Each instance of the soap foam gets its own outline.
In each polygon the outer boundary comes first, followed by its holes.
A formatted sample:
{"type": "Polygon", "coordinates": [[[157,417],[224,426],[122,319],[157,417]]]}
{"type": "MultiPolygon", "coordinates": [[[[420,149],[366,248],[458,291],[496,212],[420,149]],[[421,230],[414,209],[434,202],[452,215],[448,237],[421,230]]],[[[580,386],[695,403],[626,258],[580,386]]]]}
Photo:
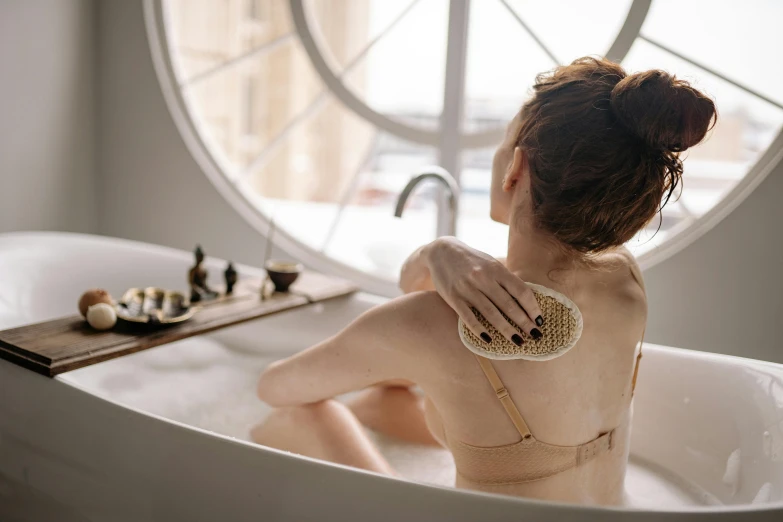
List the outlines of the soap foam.
{"type": "Polygon", "coordinates": [[[738,490],[741,473],[741,467],[742,461],[740,448],[736,448],[728,457],[722,482],[730,487],[732,496],[736,495],[738,490]]]}
{"type": "MultiPolygon", "coordinates": [[[[260,371],[280,356],[263,357],[256,353],[233,350],[208,337],[196,337],[64,374],[61,378],[78,384],[126,405],[173,420],[241,440],[249,440],[249,431],[271,410],[255,396],[255,387],[260,371]]],[[[626,506],[670,510],[680,507],[720,503],[715,498],[664,469],[636,458],[632,454],[626,475],[626,506]]],[[[407,444],[376,434],[370,434],[391,465],[401,476],[413,481],[451,487],[455,480],[455,468],[450,452],[444,449],[407,444]]]]}

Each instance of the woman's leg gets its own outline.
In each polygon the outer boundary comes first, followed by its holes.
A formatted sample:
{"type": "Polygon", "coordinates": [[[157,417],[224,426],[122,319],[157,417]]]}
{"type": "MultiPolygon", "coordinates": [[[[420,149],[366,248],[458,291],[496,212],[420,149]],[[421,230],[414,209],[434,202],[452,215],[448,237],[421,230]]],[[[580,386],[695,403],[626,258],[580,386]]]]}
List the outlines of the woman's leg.
{"type": "Polygon", "coordinates": [[[347,405],[362,424],[375,431],[407,442],[426,445],[440,445],[432,435],[426,423],[424,406],[425,399],[411,391],[408,386],[396,385],[378,385],[363,391],[347,405]]]}
{"type": "Polygon", "coordinates": [[[367,436],[359,422],[347,407],[335,400],[326,400],[318,403],[294,407],[280,408],[272,411],[266,419],[252,430],[251,435],[252,440],[259,444],[302,455],[384,474],[393,475],[393,470],[367,436]]]}

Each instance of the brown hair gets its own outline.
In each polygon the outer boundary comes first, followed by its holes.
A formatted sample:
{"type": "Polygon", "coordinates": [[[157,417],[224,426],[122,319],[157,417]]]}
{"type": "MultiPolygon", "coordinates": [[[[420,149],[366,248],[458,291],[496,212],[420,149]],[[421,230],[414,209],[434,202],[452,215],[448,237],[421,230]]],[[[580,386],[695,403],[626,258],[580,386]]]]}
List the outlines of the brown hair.
{"type": "Polygon", "coordinates": [[[702,140],[716,121],[715,103],[688,83],[658,69],[629,75],[617,64],[604,59],[585,57],[537,77],[533,97],[523,107],[520,114],[521,127],[516,142],[526,153],[531,173],[530,183],[534,217],[538,227],[552,234],[560,243],[581,254],[597,253],[625,243],[644,227],[669,200],[681,180],[683,168],[679,154],[702,140]]]}

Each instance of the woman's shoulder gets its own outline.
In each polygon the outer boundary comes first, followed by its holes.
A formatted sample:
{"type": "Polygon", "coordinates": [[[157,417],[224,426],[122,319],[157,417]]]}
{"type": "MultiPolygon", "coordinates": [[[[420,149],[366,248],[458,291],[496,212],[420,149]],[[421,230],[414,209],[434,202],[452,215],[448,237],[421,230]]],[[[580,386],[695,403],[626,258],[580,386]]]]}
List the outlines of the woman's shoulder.
{"type": "Polygon", "coordinates": [[[421,332],[425,332],[441,324],[456,322],[457,314],[443,299],[437,292],[428,290],[409,293],[398,297],[390,301],[387,306],[408,328],[421,332]]]}
{"type": "Polygon", "coordinates": [[[606,308],[612,317],[622,316],[623,320],[635,323],[646,323],[647,311],[647,304],[646,293],[642,273],[633,254],[624,247],[602,254],[596,261],[596,268],[585,272],[584,277],[585,281],[584,290],[591,296],[590,300],[595,305],[606,308]]]}
{"type": "Polygon", "coordinates": [[[646,302],[646,292],[642,273],[634,255],[625,247],[621,247],[610,252],[602,254],[599,260],[598,280],[613,283],[607,287],[611,290],[626,294],[630,297],[642,298],[641,300],[646,302]]]}

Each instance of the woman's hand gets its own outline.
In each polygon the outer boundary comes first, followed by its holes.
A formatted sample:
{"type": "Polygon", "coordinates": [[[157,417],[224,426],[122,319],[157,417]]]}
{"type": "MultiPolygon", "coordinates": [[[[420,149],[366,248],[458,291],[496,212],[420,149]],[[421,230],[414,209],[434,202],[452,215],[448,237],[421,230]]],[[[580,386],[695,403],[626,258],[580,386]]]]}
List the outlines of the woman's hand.
{"type": "Polygon", "coordinates": [[[417,250],[406,262],[401,273],[400,287],[407,292],[434,288],[440,295],[457,313],[468,328],[488,343],[492,339],[474,315],[472,308],[477,310],[504,336],[519,346],[523,341],[517,331],[502,315],[501,311],[523,330],[535,338],[541,335],[537,327],[543,324],[541,311],[531,289],[519,278],[512,273],[498,260],[463,243],[452,237],[443,237],[417,250]]]}

